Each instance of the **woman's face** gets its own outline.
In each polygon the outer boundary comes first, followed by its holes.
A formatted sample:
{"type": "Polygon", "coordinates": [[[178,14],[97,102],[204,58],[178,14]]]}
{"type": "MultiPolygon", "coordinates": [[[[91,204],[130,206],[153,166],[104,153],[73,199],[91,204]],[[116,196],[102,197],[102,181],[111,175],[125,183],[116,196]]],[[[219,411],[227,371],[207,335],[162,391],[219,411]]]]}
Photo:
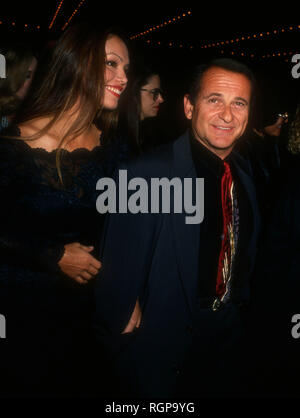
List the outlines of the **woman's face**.
{"type": "Polygon", "coordinates": [[[37,61],[36,58],[33,58],[29,67],[27,71],[26,78],[24,83],[21,87],[16,93],[17,96],[23,101],[27,94],[33,80],[33,79],[37,65],[37,61]]]}
{"type": "Polygon", "coordinates": [[[159,109],[159,105],[164,102],[160,88],[160,77],[157,75],[153,75],[148,79],[148,83],[141,88],[141,114],[140,116],[141,120],[151,117],[156,117],[158,113],[159,109]]]}
{"type": "Polygon", "coordinates": [[[105,109],[113,110],[117,108],[120,96],[125,89],[127,84],[127,75],[129,67],[129,55],[128,50],[124,42],[118,36],[112,36],[106,41],[105,48],[106,56],[105,60],[106,64],[105,73],[105,83],[104,106],[105,109]]]}

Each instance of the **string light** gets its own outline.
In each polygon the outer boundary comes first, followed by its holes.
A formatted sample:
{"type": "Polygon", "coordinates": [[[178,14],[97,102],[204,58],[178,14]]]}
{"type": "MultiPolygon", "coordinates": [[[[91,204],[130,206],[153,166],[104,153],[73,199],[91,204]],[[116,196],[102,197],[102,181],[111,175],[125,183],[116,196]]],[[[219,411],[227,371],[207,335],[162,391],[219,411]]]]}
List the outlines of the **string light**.
{"type": "MultiPolygon", "coordinates": [[[[271,53],[271,52],[263,54],[251,51],[246,51],[248,52],[242,51],[226,51],[222,49],[220,52],[222,55],[227,54],[236,57],[242,57],[254,59],[264,59],[262,60],[269,58],[286,58],[287,56],[291,56],[299,53],[300,52],[284,51],[279,51],[271,53]]],[[[155,45],[163,46],[161,45],[171,48],[176,46],[179,47],[179,48],[183,48],[183,44],[181,43],[177,45],[173,42],[169,42],[165,41],[164,45],[161,41],[154,41],[146,40],[147,44],[150,45],[157,46],[155,45]]],[[[190,50],[194,49],[194,45],[188,45],[190,46],[185,46],[190,50]]],[[[208,48],[207,44],[204,48],[208,48]]]]}
{"type": "Polygon", "coordinates": [[[149,28],[145,30],[145,31],[138,34],[134,35],[130,37],[131,40],[139,38],[143,36],[151,34],[152,32],[164,27],[168,25],[176,22],[183,18],[190,16],[192,12],[191,11],[187,11],[181,15],[179,15],[168,20],[166,20],[162,23],[149,28]]]}
{"type": "Polygon", "coordinates": [[[18,26],[18,27],[22,26],[23,28],[30,29],[38,29],[38,31],[41,27],[40,25],[30,24],[24,24],[18,23],[18,24],[14,21],[5,21],[1,20],[0,23],[0,25],[5,25],[5,24],[10,26],[14,27],[14,28],[18,26]]]}
{"type": "MultiPolygon", "coordinates": [[[[213,44],[206,44],[201,46],[201,48],[208,48],[222,46],[226,43],[227,44],[231,43],[231,44],[235,43],[239,43],[241,41],[249,40],[254,39],[256,40],[265,38],[270,36],[272,32],[268,31],[267,32],[263,32],[245,35],[244,35],[239,38],[233,39],[229,41],[228,40],[224,41],[220,41],[216,42],[212,45],[213,44]]],[[[275,29],[274,28],[273,32],[275,35],[279,35],[280,33],[284,33],[288,31],[295,31],[300,29],[300,25],[296,25],[295,27],[291,26],[285,29],[283,27],[277,30],[275,29]]]]}
{"type": "Polygon", "coordinates": [[[49,26],[49,29],[51,29],[61,8],[64,1],[65,0],[61,0],[58,6],[51,22],[49,26]]]}
{"type": "MultiPolygon", "coordinates": [[[[252,52],[237,52],[231,51],[230,54],[231,55],[246,57],[251,58],[263,59],[280,57],[280,58],[297,54],[299,52],[294,52],[290,51],[288,53],[287,51],[281,52],[270,52],[266,54],[259,54],[252,52]]],[[[222,50],[220,51],[222,55],[226,53],[224,52],[226,51],[222,50]]]]}
{"type": "Polygon", "coordinates": [[[66,22],[62,28],[63,31],[67,26],[68,26],[70,22],[77,13],[82,5],[84,4],[86,0],[81,0],[78,4],[76,8],[74,10],[72,14],[66,22]]]}
{"type": "MultiPolygon", "coordinates": [[[[258,40],[265,39],[271,35],[270,31],[262,32],[251,34],[241,36],[236,38],[232,38],[231,40],[213,41],[209,43],[205,43],[197,45],[193,45],[193,47],[199,47],[202,49],[214,48],[219,47],[223,47],[227,45],[231,45],[240,43],[241,41],[250,40],[258,40]]],[[[282,33],[296,31],[300,29],[300,24],[295,26],[289,26],[285,28],[281,28],[277,30],[276,29],[272,30],[275,35],[279,35],[282,33]]],[[[178,40],[178,46],[182,47],[183,42],[178,40]]],[[[165,41],[165,45],[171,46],[170,45],[170,41],[165,41]]],[[[157,42],[158,45],[164,45],[162,42],[157,42]]],[[[172,42],[172,46],[176,46],[174,42],[172,42]]],[[[148,32],[144,32],[141,34],[148,34],[148,32]]]]}

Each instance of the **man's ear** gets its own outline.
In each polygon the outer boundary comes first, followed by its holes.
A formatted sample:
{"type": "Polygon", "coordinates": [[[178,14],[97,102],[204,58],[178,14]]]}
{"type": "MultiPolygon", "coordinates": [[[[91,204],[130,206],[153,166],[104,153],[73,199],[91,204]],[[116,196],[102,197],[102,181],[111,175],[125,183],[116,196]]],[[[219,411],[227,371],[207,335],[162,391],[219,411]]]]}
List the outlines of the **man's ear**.
{"type": "Polygon", "coordinates": [[[190,100],[190,98],[188,94],[187,93],[184,97],[184,110],[186,118],[190,120],[192,119],[194,106],[192,104],[190,100]]]}

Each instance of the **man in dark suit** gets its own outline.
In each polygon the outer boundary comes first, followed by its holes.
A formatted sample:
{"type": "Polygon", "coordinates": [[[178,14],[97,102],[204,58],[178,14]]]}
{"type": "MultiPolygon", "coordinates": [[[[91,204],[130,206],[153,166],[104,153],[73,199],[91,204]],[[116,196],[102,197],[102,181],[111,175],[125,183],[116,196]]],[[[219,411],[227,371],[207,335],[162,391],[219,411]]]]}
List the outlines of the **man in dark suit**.
{"type": "MultiPolygon", "coordinates": [[[[246,66],[233,60],[221,59],[197,69],[189,92],[184,99],[184,112],[191,123],[190,130],[173,143],[129,163],[126,167],[128,179],[142,178],[149,186],[149,202],[151,198],[151,180],[155,178],[180,179],[182,185],[185,179],[204,178],[204,217],[201,223],[187,223],[187,204],[179,214],[171,204],[170,214],[161,210],[156,213],[115,213],[109,215],[103,239],[102,268],[96,287],[95,329],[98,339],[109,348],[119,380],[130,395],[141,398],[183,396],[233,396],[241,386],[241,363],[244,353],[243,338],[244,334],[243,311],[249,300],[249,282],[254,265],[259,224],[255,191],[245,163],[233,150],[237,140],[244,134],[248,123],[254,83],[252,75],[246,66]]],[[[176,193],[175,186],[171,191],[171,203],[176,193]]]]}

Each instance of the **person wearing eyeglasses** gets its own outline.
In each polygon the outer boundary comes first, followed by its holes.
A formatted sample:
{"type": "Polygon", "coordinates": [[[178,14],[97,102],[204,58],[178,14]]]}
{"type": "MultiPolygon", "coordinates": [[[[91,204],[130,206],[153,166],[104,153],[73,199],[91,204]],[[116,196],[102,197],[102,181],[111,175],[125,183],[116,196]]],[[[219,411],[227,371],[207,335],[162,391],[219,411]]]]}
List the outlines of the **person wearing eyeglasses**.
{"type": "Polygon", "coordinates": [[[158,74],[152,74],[148,79],[147,84],[140,89],[141,93],[141,104],[140,119],[143,120],[150,117],[156,117],[158,113],[160,104],[164,102],[163,93],[160,87],[160,78],[158,74]]]}
{"type": "Polygon", "coordinates": [[[120,105],[122,117],[121,122],[121,131],[123,135],[125,131],[128,142],[133,147],[133,151],[139,154],[161,144],[162,141],[165,142],[165,136],[162,131],[162,125],[158,117],[160,106],[164,101],[164,94],[161,88],[161,81],[160,76],[157,71],[149,67],[143,66],[137,69],[130,80],[127,92],[125,93],[120,105]]]}

